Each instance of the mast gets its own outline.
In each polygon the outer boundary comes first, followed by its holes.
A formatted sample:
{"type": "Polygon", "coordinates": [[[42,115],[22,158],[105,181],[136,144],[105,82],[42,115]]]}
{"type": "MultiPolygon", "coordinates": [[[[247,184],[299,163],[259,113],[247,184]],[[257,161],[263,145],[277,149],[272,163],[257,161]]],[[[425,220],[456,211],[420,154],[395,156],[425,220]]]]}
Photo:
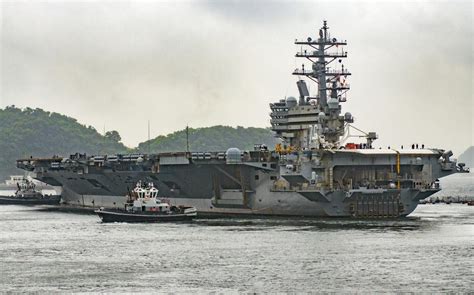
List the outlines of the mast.
{"type": "Polygon", "coordinates": [[[319,30],[319,37],[314,40],[310,37],[303,41],[296,40],[294,44],[302,46],[300,50],[294,57],[306,59],[305,62],[310,64],[309,69],[303,63],[300,68],[295,69],[292,74],[298,76],[297,86],[300,94],[298,104],[295,98],[290,97],[277,103],[269,104],[272,111],[271,117],[272,129],[283,141],[296,149],[315,148],[339,148],[340,140],[345,131],[345,124],[354,122],[351,114],[347,113],[341,116],[341,103],[346,101],[346,94],[350,87],[346,80],[351,74],[343,65],[343,59],[347,58],[347,51],[343,51],[348,42],[331,37],[326,20],[322,26],[319,30]],[[316,96],[310,96],[304,77],[317,84],[316,96]]]}
{"type": "Polygon", "coordinates": [[[188,154],[190,152],[189,147],[189,127],[187,124],[186,129],[186,150],[188,154]]]}
{"type": "Polygon", "coordinates": [[[339,40],[335,38],[331,38],[328,30],[327,21],[323,21],[323,26],[319,31],[319,38],[313,41],[311,37],[307,37],[307,41],[300,41],[296,40],[294,44],[301,45],[301,51],[294,56],[301,58],[306,58],[311,64],[311,70],[305,70],[303,63],[301,69],[296,69],[293,73],[293,75],[308,77],[318,85],[318,102],[322,107],[327,108],[327,95],[329,91],[341,102],[345,101],[345,94],[349,89],[349,84],[345,83],[346,77],[352,74],[342,65],[342,59],[347,58],[347,52],[342,48],[348,43],[344,40],[339,40]],[[336,60],[341,64],[341,69],[330,69],[329,64],[336,60]]]}
{"type": "Polygon", "coordinates": [[[150,154],[150,120],[148,120],[148,127],[147,125],[148,129],[148,141],[147,139],[148,145],[148,154],[150,154]]]}

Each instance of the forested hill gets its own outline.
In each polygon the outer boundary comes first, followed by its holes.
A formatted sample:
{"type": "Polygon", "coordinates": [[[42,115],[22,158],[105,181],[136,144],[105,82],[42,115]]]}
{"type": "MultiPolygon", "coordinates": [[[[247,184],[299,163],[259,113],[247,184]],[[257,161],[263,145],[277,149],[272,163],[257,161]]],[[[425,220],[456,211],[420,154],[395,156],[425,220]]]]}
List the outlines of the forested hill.
{"type": "Polygon", "coordinates": [[[459,156],[458,161],[458,162],[462,162],[466,164],[467,167],[474,168],[474,146],[471,146],[459,156]]]}
{"type": "Polygon", "coordinates": [[[66,156],[72,153],[80,152],[89,154],[126,152],[127,148],[120,142],[120,136],[118,132],[114,131],[108,131],[104,137],[96,131],[93,127],[80,124],[75,119],[56,113],[47,112],[41,109],[33,109],[29,108],[21,109],[11,106],[4,109],[0,109],[0,180],[6,178],[12,174],[22,173],[22,171],[15,168],[16,163],[15,160],[24,157],[29,157],[30,155],[43,157],[55,155],[59,155],[66,156]]]}
{"type": "MultiPolygon", "coordinates": [[[[189,128],[189,145],[190,151],[198,151],[202,152],[211,151],[225,151],[230,147],[235,147],[246,150],[253,149],[254,144],[263,143],[272,148],[277,142],[269,129],[248,127],[250,128],[239,127],[235,128],[227,126],[218,126],[199,128],[189,128]]],[[[181,130],[164,136],[159,136],[151,140],[139,144],[138,151],[146,153],[150,150],[152,152],[186,151],[186,130],[181,130]]]]}
{"type": "MultiPolygon", "coordinates": [[[[24,172],[15,168],[16,159],[33,156],[38,157],[49,157],[55,155],[67,156],[77,152],[90,154],[103,154],[124,153],[133,151],[122,144],[120,136],[117,131],[106,132],[105,136],[98,133],[93,127],[80,124],[76,119],[52,112],[45,111],[39,108],[35,109],[28,108],[22,109],[11,106],[0,110],[0,181],[12,174],[20,174],[24,172]]],[[[277,142],[269,129],[220,126],[202,128],[189,128],[189,145],[191,151],[224,151],[231,147],[236,147],[242,149],[253,149],[253,145],[257,143],[263,143],[270,147],[274,146],[277,142]]],[[[145,153],[149,151],[154,152],[186,151],[186,129],[163,136],[159,136],[149,141],[141,143],[133,150],[145,153]]]]}

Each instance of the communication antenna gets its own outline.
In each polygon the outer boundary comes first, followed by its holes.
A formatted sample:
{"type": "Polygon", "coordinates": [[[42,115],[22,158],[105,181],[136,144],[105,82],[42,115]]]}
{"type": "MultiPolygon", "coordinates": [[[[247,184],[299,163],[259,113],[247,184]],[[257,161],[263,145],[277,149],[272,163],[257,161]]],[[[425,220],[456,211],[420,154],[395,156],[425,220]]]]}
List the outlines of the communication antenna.
{"type": "Polygon", "coordinates": [[[148,120],[148,142],[147,140],[148,144],[148,154],[150,154],[150,120],[148,120]]]}
{"type": "Polygon", "coordinates": [[[99,146],[98,156],[99,155],[101,154],[103,149],[105,149],[106,141],[106,136],[105,138],[106,133],[105,129],[106,125],[105,127],[105,123],[104,121],[103,128],[103,133],[102,146],[99,146]]]}
{"type": "Polygon", "coordinates": [[[186,149],[189,154],[189,127],[187,124],[186,129],[186,149]]]}

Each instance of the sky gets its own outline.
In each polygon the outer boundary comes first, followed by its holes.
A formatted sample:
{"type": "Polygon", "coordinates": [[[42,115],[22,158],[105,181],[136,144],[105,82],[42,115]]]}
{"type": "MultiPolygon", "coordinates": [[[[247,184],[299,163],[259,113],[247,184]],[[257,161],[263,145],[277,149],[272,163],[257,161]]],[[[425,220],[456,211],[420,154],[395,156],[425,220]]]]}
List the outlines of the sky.
{"type": "Polygon", "coordinates": [[[323,20],[327,20],[332,36],[348,41],[348,59],[343,63],[352,73],[347,101],[343,106],[343,112],[350,111],[355,118],[355,126],[366,131],[375,131],[380,135],[374,146],[408,146],[413,143],[453,150],[457,155],[474,143],[473,30],[471,1],[313,1],[309,2],[285,1],[222,1],[1,1],[0,106],[37,107],[74,117],[82,124],[91,125],[101,132],[105,130],[118,130],[125,144],[132,147],[147,139],[147,125],[150,120],[152,138],[182,129],[187,125],[194,128],[217,125],[269,127],[269,103],[290,96],[297,96],[296,77],[290,73],[303,62],[293,57],[299,48],[293,40],[317,36],[323,20]]]}

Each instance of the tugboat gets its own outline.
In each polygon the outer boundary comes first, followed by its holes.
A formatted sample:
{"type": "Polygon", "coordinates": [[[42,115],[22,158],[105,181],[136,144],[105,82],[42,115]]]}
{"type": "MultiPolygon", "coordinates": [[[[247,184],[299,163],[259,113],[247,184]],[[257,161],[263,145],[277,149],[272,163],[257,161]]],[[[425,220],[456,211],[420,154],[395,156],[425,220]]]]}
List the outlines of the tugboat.
{"type": "Polygon", "coordinates": [[[152,182],[145,184],[139,181],[136,186],[127,196],[127,200],[123,209],[105,209],[102,207],[98,210],[95,211],[103,222],[158,222],[181,221],[187,221],[192,219],[197,216],[197,211],[195,207],[172,206],[168,203],[157,199],[158,191],[152,182]]]}
{"type": "Polygon", "coordinates": [[[12,205],[57,205],[60,203],[61,197],[60,195],[49,195],[43,194],[38,190],[36,189],[36,185],[31,181],[25,178],[21,182],[17,182],[17,190],[14,195],[6,196],[0,196],[0,204],[3,205],[7,204],[12,205]]]}

